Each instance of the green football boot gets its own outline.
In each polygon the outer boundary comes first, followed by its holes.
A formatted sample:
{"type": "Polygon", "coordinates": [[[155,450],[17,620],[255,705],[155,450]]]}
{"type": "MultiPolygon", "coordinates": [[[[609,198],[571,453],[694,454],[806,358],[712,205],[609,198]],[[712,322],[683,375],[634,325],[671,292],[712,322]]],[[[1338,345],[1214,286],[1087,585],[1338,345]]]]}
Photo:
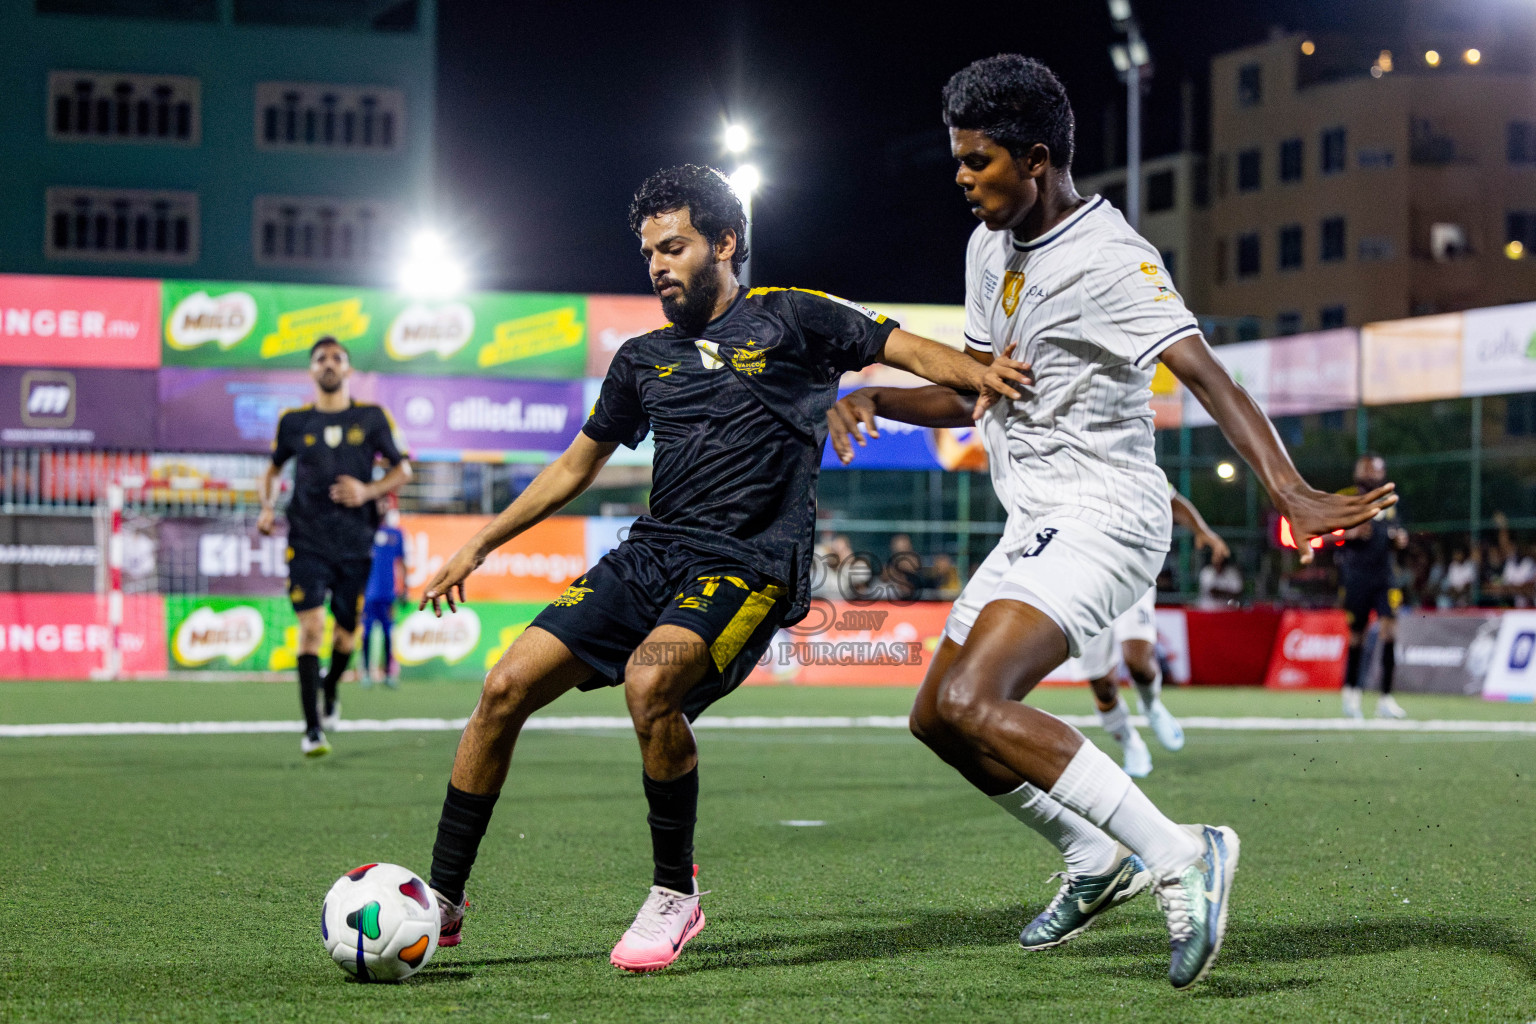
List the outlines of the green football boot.
{"type": "Polygon", "coordinates": [[[1239,838],[1229,827],[1199,826],[1203,855],[1179,874],[1153,880],[1154,894],[1167,919],[1171,951],[1169,979],[1174,988],[1180,990],[1190,987],[1206,977],[1219,953],[1227,923],[1230,891],[1239,856],[1239,838]]]}
{"type": "Polygon", "coordinates": [[[1140,858],[1129,853],[1107,874],[1070,877],[1064,871],[1052,875],[1062,879],[1061,888],[1045,910],[1026,926],[1018,939],[1025,950],[1044,950],[1064,944],[1084,932],[1101,912],[1127,901],[1142,891],[1151,881],[1150,875],[1140,858]]]}

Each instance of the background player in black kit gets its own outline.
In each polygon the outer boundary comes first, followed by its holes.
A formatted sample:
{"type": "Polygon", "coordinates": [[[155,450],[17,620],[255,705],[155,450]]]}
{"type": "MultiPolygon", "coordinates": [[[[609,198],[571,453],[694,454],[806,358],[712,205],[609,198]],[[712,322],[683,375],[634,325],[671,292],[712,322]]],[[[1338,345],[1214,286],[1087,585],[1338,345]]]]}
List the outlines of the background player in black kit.
{"type": "Polygon", "coordinates": [[[699,783],[691,719],[745,678],[780,625],[798,622],[808,607],[817,478],[830,408],[842,373],[879,360],[975,393],[982,408],[1026,379],[1016,361],[1001,359],[988,369],[961,353],[897,329],[893,320],[816,291],[740,287],[735,276],[745,259],[743,206],[719,171],[690,165],[659,172],[645,182],[630,207],[630,226],[640,238],[652,284],[672,324],[626,342],[615,356],[592,415],[569,448],[502,513],[449,560],[428,584],[422,604],[463,600],[463,582],[492,550],[561,507],[587,487],[619,444],[634,446],[654,431],[656,449],[650,508],[624,540],[541,613],[492,669],[458,748],[434,850],[431,879],[441,912],[440,946],[458,944],[465,905],[463,889],[508,770],[519,730],[529,715],[570,689],[622,685],[641,747],[655,865],[650,896],[612,954],[611,963],[632,972],[663,969],[704,925],[692,858],[699,783]]]}
{"type": "MultiPolygon", "coordinates": [[[[1402,597],[1394,584],[1393,554],[1407,546],[1408,536],[1396,505],[1380,511],[1374,519],[1346,531],[1344,544],[1335,554],[1339,572],[1341,604],[1348,618],[1349,637],[1345,681],[1342,696],[1345,717],[1362,719],[1362,661],[1363,639],[1372,611],[1377,615],[1381,653],[1381,694],[1376,707],[1377,717],[1405,719],[1406,713],[1392,695],[1396,649],[1396,609],[1402,597]]],[[[1340,493],[1364,494],[1386,482],[1385,462],[1381,455],[1369,453],[1358,458],[1353,473],[1355,484],[1340,493]]]]}
{"type": "Polygon", "coordinates": [[[354,402],[349,391],[350,361],[346,349],[332,337],[322,337],[310,348],[310,373],[315,385],[315,402],[286,412],[279,419],[271,460],[262,482],[258,530],[267,535],[272,531],[279,472],[290,458],[297,459],[293,493],[288,509],[289,595],[299,621],[297,670],[306,729],[300,750],[307,756],[322,756],[331,749],[322,729],[334,729],[340,715],[335,693],[352,655],[365,586],[370,572],[373,535],[378,523],[377,499],[398,489],[412,474],[390,415],[381,406],[354,402]],[[327,594],[335,623],[330,663],[322,683],[318,664],[327,594]],[[375,463],[380,457],[390,468],[379,481],[371,480],[375,463]],[[323,684],[324,709],[316,708],[323,684]]]}

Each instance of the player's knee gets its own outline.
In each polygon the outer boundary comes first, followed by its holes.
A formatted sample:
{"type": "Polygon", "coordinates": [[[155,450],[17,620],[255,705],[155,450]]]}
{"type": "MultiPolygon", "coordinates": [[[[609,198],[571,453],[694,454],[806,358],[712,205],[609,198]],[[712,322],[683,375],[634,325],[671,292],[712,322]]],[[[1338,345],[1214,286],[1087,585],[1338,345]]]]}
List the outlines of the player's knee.
{"type": "Polygon", "coordinates": [[[504,718],[516,715],[529,694],[532,681],[515,664],[504,658],[487,673],[483,684],[480,705],[481,711],[498,718],[504,718]]]}
{"type": "Polygon", "coordinates": [[[962,674],[947,680],[939,692],[936,702],[936,717],[939,728],[968,735],[976,732],[989,712],[989,703],[985,698],[980,687],[973,685],[966,675],[962,674]]]}

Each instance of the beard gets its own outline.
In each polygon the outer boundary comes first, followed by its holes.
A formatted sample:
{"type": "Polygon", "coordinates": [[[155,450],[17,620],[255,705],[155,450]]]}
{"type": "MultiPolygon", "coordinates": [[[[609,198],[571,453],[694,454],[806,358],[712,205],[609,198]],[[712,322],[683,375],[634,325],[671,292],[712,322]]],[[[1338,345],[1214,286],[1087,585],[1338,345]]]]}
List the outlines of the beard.
{"type": "Polygon", "coordinates": [[[339,391],[343,383],[343,379],[339,374],[329,373],[325,373],[316,379],[316,383],[320,390],[326,394],[333,394],[339,391]]]}
{"type": "Polygon", "coordinates": [[[713,317],[713,313],[721,292],[721,282],[718,274],[711,273],[708,265],[697,268],[690,284],[682,287],[682,282],[672,279],[667,282],[681,285],[681,295],[661,299],[663,312],[671,322],[683,332],[692,334],[699,333],[713,317]]]}

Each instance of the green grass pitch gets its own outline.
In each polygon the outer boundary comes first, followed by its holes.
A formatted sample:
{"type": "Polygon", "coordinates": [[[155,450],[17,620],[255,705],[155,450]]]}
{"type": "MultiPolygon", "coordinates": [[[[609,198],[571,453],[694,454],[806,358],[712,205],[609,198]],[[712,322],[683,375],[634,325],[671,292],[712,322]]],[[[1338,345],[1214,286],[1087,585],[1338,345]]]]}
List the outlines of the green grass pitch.
{"type": "MultiPolygon", "coordinates": [[[[649,881],[649,849],[635,740],[624,733],[526,733],[471,883],[465,940],[401,986],[351,984],[324,954],[317,931],[321,897],[341,872],[364,861],[398,861],[425,875],[455,734],[339,732],[331,759],[304,763],[295,734],[0,739],[0,1021],[36,1022],[661,1021],[1536,1021],[1536,737],[1528,735],[1192,731],[1182,754],[1153,751],[1157,769],[1143,786],[1175,818],[1232,824],[1244,840],[1226,946],[1210,980],[1186,994],[1168,988],[1165,927],[1150,896],[1121,907],[1068,947],[1029,955],[1016,946],[1017,931],[1053,894],[1054,854],[898,729],[701,731],[703,797],[697,846],[709,925],[668,972],[629,977],[609,967],[606,956],[640,904],[649,881]]],[[[0,684],[0,723],[296,718],[290,685],[163,683],[0,684]]],[[[716,705],[715,714],[902,714],[906,690],[751,688],[716,705]]],[[[1178,714],[1331,716],[1338,698],[1248,691],[1172,691],[1167,702],[1178,714]]],[[[474,688],[447,684],[343,693],[347,717],[463,716],[473,703],[474,688]]],[[[1411,695],[1402,702],[1415,717],[1536,719],[1536,708],[1411,695]]],[[[615,692],[564,698],[553,714],[623,714],[615,692]]],[[[1042,690],[1035,703],[1062,714],[1092,710],[1085,690],[1042,690]]]]}

